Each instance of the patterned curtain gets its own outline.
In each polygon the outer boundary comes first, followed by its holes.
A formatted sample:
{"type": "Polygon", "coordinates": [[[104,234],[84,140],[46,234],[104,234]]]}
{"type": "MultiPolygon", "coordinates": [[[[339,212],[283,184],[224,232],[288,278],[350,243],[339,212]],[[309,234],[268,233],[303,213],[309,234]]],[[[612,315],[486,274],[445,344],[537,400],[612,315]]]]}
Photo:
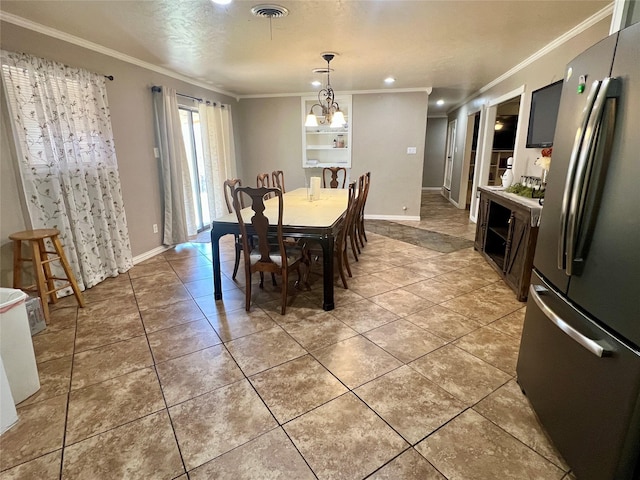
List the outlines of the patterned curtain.
{"type": "Polygon", "coordinates": [[[169,87],[162,86],[159,91],[152,89],[156,136],[160,159],[161,180],[163,191],[164,228],[163,239],[163,245],[174,245],[190,241],[189,237],[197,234],[196,215],[189,165],[182,132],[176,90],[169,87]]]}
{"type": "Polygon", "coordinates": [[[230,107],[226,105],[222,106],[201,103],[199,109],[205,172],[205,181],[207,186],[210,217],[215,218],[227,213],[224,197],[223,183],[227,178],[236,178],[236,164],[230,107]]]}
{"type": "Polygon", "coordinates": [[[32,228],[57,228],[61,233],[60,237],[73,270],[81,289],[89,288],[132,267],[132,259],[106,92],[104,77],[81,69],[73,68],[51,61],[24,54],[1,51],[2,75],[15,138],[21,176],[32,228]]]}

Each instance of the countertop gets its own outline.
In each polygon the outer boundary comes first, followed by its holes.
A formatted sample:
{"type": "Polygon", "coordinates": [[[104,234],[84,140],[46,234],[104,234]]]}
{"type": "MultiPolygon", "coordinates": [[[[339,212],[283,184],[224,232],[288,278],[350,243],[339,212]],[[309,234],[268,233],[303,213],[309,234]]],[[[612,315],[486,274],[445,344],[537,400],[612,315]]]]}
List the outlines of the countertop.
{"type": "Polygon", "coordinates": [[[504,191],[504,187],[498,186],[480,186],[478,190],[488,192],[497,196],[502,197],[527,208],[531,213],[531,226],[535,228],[539,226],[543,206],[539,204],[538,198],[534,199],[520,196],[516,194],[504,191]]]}

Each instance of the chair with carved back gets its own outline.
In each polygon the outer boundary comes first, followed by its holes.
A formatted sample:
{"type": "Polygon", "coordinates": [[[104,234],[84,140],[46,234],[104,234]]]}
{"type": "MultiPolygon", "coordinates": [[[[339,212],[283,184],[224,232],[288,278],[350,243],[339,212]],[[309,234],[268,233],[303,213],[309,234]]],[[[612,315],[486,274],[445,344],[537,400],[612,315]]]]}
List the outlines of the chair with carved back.
{"type": "Polygon", "coordinates": [[[358,185],[354,200],[354,212],[347,227],[347,243],[350,244],[353,257],[354,257],[355,261],[359,261],[358,254],[362,253],[361,252],[358,234],[358,223],[360,206],[364,198],[364,174],[358,178],[357,185],[358,185]]]}
{"type": "MultiPolygon", "coordinates": [[[[334,255],[337,265],[339,274],[344,288],[348,289],[347,275],[352,278],[352,274],[348,259],[347,249],[348,245],[349,232],[353,227],[353,219],[355,219],[357,203],[355,194],[356,190],[356,182],[350,182],[348,189],[348,202],[345,216],[342,224],[335,238],[334,251],[334,255]]],[[[322,255],[322,251],[318,246],[308,250],[308,256],[312,259],[317,259],[322,255]]]]}
{"type": "Polygon", "coordinates": [[[333,188],[331,189],[340,188],[345,188],[346,180],[347,176],[347,172],[346,168],[342,167],[325,167],[322,174],[323,184],[323,188],[333,188]],[[327,183],[327,173],[330,177],[329,183],[327,183]],[[338,179],[341,175],[341,181],[338,179]]]}
{"type": "Polygon", "coordinates": [[[335,252],[339,273],[341,277],[344,288],[348,290],[348,286],[345,274],[345,270],[349,277],[353,277],[349,263],[347,251],[349,231],[353,229],[353,222],[357,212],[357,205],[355,192],[356,190],[356,182],[350,182],[348,188],[348,202],[347,211],[345,216],[343,225],[336,237],[335,252]]]}
{"type": "Polygon", "coordinates": [[[271,179],[269,174],[267,173],[262,173],[257,175],[257,179],[256,184],[257,188],[271,188],[271,179]]]}
{"type": "MultiPolygon", "coordinates": [[[[268,173],[261,173],[257,175],[256,186],[258,188],[270,188],[272,187],[270,174],[268,173]]],[[[272,197],[272,195],[270,194],[265,198],[268,199],[272,197]]]]}
{"type": "Polygon", "coordinates": [[[364,212],[369,191],[370,185],[371,172],[367,172],[360,177],[359,184],[359,189],[363,193],[359,194],[361,198],[359,202],[357,215],[355,219],[356,231],[359,242],[362,247],[364,247],[365,242],[368,242],[366,235],[364,224],[364,212]]]}
{"type": "Polygon", "coordinates": [[[234,190],[234,204],[243,242],[245,273],[246,310],[250,312],[251,296],[251,277],[254,272],[261,272],[260,289],[264,286],[263,273],[267,272],[272,274],[278,274],[282,276],[281,288],[282,292],[281,303],[281,314],[285,315],[286,307],[289,273],[293,270],[298,271],[298,284],[300,280],[300,264],[303,259],[303,253],[301,248],[295,247],[287,248],[284,243],[282,227],[283,207],[282,191],[278,188],[265,188],[239,187],[234,190]],[[278,212],[276,237],[278,245],[274,245],[272,233],[269,232],[269,219],[264,215],[266,195],[274,195],[278,203],[278,212]],[[245,223],[239,208],[241,195],[245,195],[251,199],[251,207],[254,213],[249,224],[245,223]],[[254,240],[254,246],[249,243],[248,227],[251,227],[251,235],[254,240]]]}
{"type": "MultiPolygon", "coordinates": [[[[236,188],[242,186],[241,179],[237,178],[225,180],[223,184],[224,195],[225,201],[228,211],[230,214],[234,212],[233,201],[233,193],[236,188]]],[[[231,278],[235,280],[239,266],[240,254],[242,251],[242,241],[239,234],[234,234],[235,258],[234,270],[231,278]]],[[[245,208],[244,199],[240,197],[239,205],[240,209],[245,208]]]]}
{"type": "Polygon", "coordinates": [[[277,170],[272,172],[272,181],[273,187],[275,187],[280,188],[283,193],[286,193],[285,189],[284,180],[284,172],[281,170],[277,170]]]}

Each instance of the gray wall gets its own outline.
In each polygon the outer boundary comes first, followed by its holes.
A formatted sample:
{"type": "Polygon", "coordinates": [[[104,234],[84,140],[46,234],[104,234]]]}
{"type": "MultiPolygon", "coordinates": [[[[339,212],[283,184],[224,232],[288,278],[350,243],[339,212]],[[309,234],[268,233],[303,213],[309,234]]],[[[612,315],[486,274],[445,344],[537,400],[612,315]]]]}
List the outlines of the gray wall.
{"type": "MultiPolygon", "coordinates": [[[[300,96],[259,99],[245,99],[238,103],[235,99],[111,57],[7,23],[2,22],[0,32],[0,47],[6,50],[24,52],[103,74],[114,75],[115,80],[107,83],[113,130],[133,255],[139,256],[161,247],[161,235],[153,233],[152,224],[162,225],[161,200],[158,165],[153,155],[154,139],[152,106],[150,88],[153,84],[175,87],[180,93],[231,104],[234,126],[238,172],[247,184],[252,184],[257,173],[281,169],[285,171],[287,189],[304,186],[305,172],[301,167],[302,121],[300,96]]],[[[366,212],[381,216],[418,216],[419,212],[427,102],[428,98],[426,92],[353,95],[353,178],[367,171],[372,171],[372,186],[366,212]],[[406,155],[409,145],[417,148],[416,155],[406,155]]],[[[3,107],[0,167],[0,189],[2,201],[0,213],[0,284],[8,286],[11,282],[11,250],[8,234],[29,227],[28,218],[22,211],[10,130],[3,107]]]]}
{"type": "MultiPolygon", "coordinates": [[[[231,104],[234,116],[237,103],[234,99],[116,59],[84,48],[61,41],[2,21],[0,32],[0,45],[4,50],[24,52],[100,73],[114,75],[115,81],[106,83],[119,169],[133,255],[137,256],[161,246],[161,235],[152,231],[152,224],[162,225],[161,203],[158,164],[153,155],[154,139],[152,105],[150,87],[154,85],[167,85],[175,88],[181,93],[231,104]]],[[[14,156],[3,133],[0,159],[2,203],[0,210],[0,284],[4,286],[10,285],[11,257],[7,235],[28,225],[19,208],[20,203],[19,190],[14,174],[14,156]]],[[[3,114],[2,130],[10,129],[3,114]]]]}
{"type": "Polygon", "coordinates": [[[442,187],[444,179],[444,175],[447,127],[448,122],[446,117],[428,117],[426,126],[427,128],[426,132],[425,149],[424,164],[422,180],[422,187],[427,188],[442,187]]]}
{"type": "MultiPolygon", "coordinates": [[[[406,93],[354,94],[352,101],[352,167],[349,175],[353,181],[364,172],[371,171],[372,183],[366,210],[368,216],[385,217],[396,216],[419,216],[420,196],[425,139],[427,104],[428,97],[426,92],[406,93]],[[416,147],[416,155],[407,155],[407,147],[416,147]]],[[[251,185],[258,173],[281,169],[285,172],[285,182],[287,190],[305,186],[305,176],[321,175],[321,169],[302,169],[302,113],[300,97],[277,97],[273,98],[243,99],[239,102],[237,116],[241,139],[239,146],[241,160],[238,167],[240,176],[251,185]]]]}
{"type": "Polygon", "coordinates": [[[290,190],[305,186],[305,177],[302,165],[302,147],[301,98],[295,97],[282,97],[251,99],[242,99],[235,108],[238,113],[235,118],[239,127],[240,135],[238,158],[238,175],[246,186],[255,186],[257,174],[281,169],[285,174],[285,189],[290,190]]]}
{"type": "MultiPolygon", "coordinates": [[[[583,51],[607,36],[611,20],[607,17],[583,32],[569,40],[554,50],[535,61],[515,74],[489,89],[457,109],[448,113],[449,120],[458,119],[457,125],[456,152],[454,157],[451,196],[456,202],[459,197],[464,154],[465,136],[462,132],[466,132],[467,126],[467,119],[470,112],[477,111],[479,106],[488,104],[492,100],[500,97],[524,85],[525,91],[523,109],[524,114],[520,120],[522,127],[516,140],[516,149],[514,153],[514,177],[518,178],[525,173],[533,174],[538,173],[538,167],[534,167],[533,163],[540,155],[540,149],[528,149],[524,148],[529,115],[531,92],[546,85],[563,78],[565,65],[583,51]]],[[[460,206],[464,209],[464,201],[460,206]]],[[[475,167],[478,168],[478,160],[475,167]]]]}
{"type": "Polygon", "coordinates": [[[357,175],[371,170],[371,188],[367,203],[366,214],[378,217],[419,216],[420,208],[422,171],[423,166],[428,96],[425,92],[410,93],[366,94],[353,96],[353,170],[357,175]],[[407,147],[416,147],[417,154],[407,154],[407,147]]]}

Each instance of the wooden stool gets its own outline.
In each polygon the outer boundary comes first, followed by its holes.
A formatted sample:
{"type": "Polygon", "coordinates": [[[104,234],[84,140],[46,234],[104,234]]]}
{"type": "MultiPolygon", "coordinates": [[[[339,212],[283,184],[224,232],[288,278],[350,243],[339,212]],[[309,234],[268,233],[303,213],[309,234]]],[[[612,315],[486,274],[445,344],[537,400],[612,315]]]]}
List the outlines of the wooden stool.
{"type": "Polygon", "coordinates": [[[45,320],[48,324],[50,317],[48,304],[50,299],[55,304],[58,300],[56,292],[71,286],[80,307],[84,307],[84,300],[58,237],[60,233],[57,229],[37,229],[14,233],[8,236],[14,243],[13,272],[13,287],[28,291],[36,291],[41,299],[45,320]],[[35,285],[21,286],[22,263],[30,260],[33,264],[35,285]],[[66,275],[62,278],[53,276],[51,271],[50,262],[59,260],[66,275]],[[31,258],[22,257],[22,241],[29,242],[31,250],[31,258]],[[50,252],[45,249],[45,241],[49,237],[56,251],[50,252]],[[67,282],[59,288],[55,286],[54,280],[67,282]]]}

